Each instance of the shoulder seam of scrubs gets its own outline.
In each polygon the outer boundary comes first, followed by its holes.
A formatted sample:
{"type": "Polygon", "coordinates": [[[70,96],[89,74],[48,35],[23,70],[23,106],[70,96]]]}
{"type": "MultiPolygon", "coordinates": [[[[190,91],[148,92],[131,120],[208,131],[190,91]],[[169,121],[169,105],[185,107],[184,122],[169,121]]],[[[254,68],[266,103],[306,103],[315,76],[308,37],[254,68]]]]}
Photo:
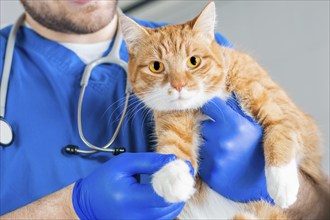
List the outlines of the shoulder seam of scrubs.
{"type": "Polygon", "coordinates": [[[26,27],[22,26],[19,30],[17,34],[17,46],[23,50],[29,49],[37,53],[42,55],[52,64],[54,68],[55,68],[61,71],[58,73],[64,72],[68,75],[68,71],[74,73],[78,74],[80,69],[85,67],[85,65],[74,52],[68,49],[62,45],[57,42],[49,40],[44,38],[34,31],[26,27]],[[60,58],[56,56],[59,52],[63,57],[60,58]],[[70,57],[70,59],[63,59],[64,55],[70,57]],[[37,40],[38,44],[35,43],[37,40]]]}

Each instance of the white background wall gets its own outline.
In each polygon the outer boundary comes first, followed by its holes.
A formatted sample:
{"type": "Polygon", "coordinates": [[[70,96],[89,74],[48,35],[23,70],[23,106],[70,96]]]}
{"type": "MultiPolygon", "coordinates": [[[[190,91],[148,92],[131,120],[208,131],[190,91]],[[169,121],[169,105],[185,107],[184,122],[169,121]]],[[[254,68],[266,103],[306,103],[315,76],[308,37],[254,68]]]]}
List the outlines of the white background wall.
{"type": "MultiPolygon", "coordinates": [[[[323,168],[329,175],[329,1],[247,1],[216,1],[218,20],[217,30],[227,37],[237,48],[251,54],[264,68],[268,70],[272,78],[281,85],[295,102],[305,111],[311,114],[317,121],[322,132],[324,141],[324,153],[323,168]]],[[[183,0],[179,1],[169,0],[160,0],[151,3],[146,6],[134,11],[130,15],[142,19],[178,23],[193,18],[206,5],[207,1],[196,1],[183,0]]],[[[18,0],[0,0],[1,12],[0,22],[1,28],[6,24],[13,23],[22,10],[18,0]]],[[[121,0],[120,5],[126,6],[137,1],[121,0]]]]}

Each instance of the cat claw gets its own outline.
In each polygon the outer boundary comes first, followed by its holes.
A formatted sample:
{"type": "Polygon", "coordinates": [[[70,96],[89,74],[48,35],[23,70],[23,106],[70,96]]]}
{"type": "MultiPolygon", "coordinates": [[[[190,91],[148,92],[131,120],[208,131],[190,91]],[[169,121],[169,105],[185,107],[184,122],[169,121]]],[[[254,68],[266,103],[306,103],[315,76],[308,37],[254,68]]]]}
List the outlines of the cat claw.
{"type": "Polygon", "coordinates": [[[152,176],[152,185],[155,191],[158,195],[162,197],[168,202],[173,203],[180,202],[184,202],[188,200],[195,192],[194,186],[195,182],[193,177],[190,172],[190,168],[184,161],[180,160],[176,160],[167,164],[158,171],[152,176]]]}
{"type": "Polygon", "coordinates": [[[297,164],[295,160],[292,160],[291,162],[283,166],[278,167],[274,167],[274,166],[266,168],[266,173],[267,189],[269,194],[273,199],[276,205],[280,206],[282,208],[287,208],[293,204],[297,199],[299,188],[299,184],[297,164]]]}

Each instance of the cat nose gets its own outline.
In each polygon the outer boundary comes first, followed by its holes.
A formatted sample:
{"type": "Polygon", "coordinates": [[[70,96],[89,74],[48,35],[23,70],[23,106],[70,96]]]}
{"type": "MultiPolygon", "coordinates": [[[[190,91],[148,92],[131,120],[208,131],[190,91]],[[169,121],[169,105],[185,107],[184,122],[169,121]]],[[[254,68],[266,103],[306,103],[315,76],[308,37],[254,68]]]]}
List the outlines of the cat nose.
{"type": "Polygon", "coordinates": [[[186,86],[186,82],[182,82],[181,81],[177,82],[171,82],[171,86],[177,90],[179,93],[181,91],[184,86],[186,86]]]}

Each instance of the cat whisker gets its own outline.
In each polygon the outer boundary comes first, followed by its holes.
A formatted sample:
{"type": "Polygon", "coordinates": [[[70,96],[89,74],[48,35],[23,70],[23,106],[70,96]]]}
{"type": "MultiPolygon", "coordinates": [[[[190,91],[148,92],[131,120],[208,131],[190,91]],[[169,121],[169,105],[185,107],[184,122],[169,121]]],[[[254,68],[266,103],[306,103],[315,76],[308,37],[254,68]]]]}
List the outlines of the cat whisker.
{"type": "MultiPolygon", "coordinates": [[[[122,102],[114,109],[109,118],[108,124],[109,126],[109,122],[111,121],[111,119],[115,113],[117,109],[122,107],[123,108],[124,108],[125,102],[126,97],[123,98],[125,99],[121,99],[122,102]]],[[[118,115],[113,122],[115,122],[119,121],[122,113],[122,110],[120,115],[119,113],[118,115]]],[[[129,110],[129,106],[132,104],[128,103],[128,107],[127,107],[129,110]]]]}
{"type": "MultiPolygon", "coordinates": [[[[122,110],[120,114],[116,115],[118,116],[113,120],[111,120],[111,119],[113,115],[116,111],[119,108],[124,106],[125,102],[123,101],[122,103],[115,108],[109,118],[108,124],[108,126],[111,121],[114,123],[120,120],[120,119],[122,112],[122,110]]],[[[137,99],[132,102],[132,101],[128,103],[126,115],[130,114],[129,113],[132,109],[131,107],[137,103],[138,103],[141,101],[137,99]]],[[[133,94],[130,95],[130,100],[133,99],[131,98],[133,94]]]]}
{"type": "Polygon", "coordinates": [[[110,105],[107,107],[107,108],[101,116],[101,118],[105,117],[106,113],[110,110],[111,107],[117,104],[117,103],[123,101],[121,100],[125,100],[126,96],[124,97],[122,97],[118,99],[118,100],[114,102],[110,105]]]}
{"type": "Polygon", "coordinates": [[[126,125],[130,120],[132,120],[135,115],[142,109],[146,107],[145,106],[144,103],[140,101],[137,105],[132,108],[131,107],[127,113],[128,117],[126,119],[126,123],[125,121],[126,125]]]}

